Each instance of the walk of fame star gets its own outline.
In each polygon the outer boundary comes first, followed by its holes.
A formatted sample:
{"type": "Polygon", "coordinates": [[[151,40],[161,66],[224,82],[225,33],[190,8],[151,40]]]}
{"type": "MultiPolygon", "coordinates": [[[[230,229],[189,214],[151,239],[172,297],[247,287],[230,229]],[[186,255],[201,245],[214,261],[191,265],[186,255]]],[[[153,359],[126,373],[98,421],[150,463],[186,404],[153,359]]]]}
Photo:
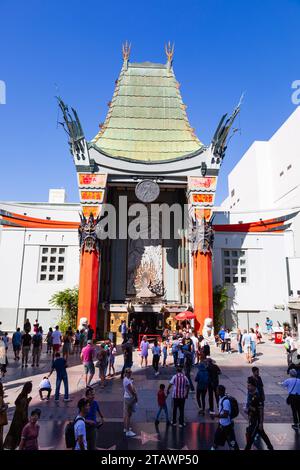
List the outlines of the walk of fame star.
{"type": "Polygon", "coordinates": [[[140,439],[142,444],[143,445],[150,441],[157,442],[160,440],[159,437],[160,436],[156,433],[150,434],[143,431],[142,430],[140,436],[136,436],[132,438],[135,439],[140,439]]]}

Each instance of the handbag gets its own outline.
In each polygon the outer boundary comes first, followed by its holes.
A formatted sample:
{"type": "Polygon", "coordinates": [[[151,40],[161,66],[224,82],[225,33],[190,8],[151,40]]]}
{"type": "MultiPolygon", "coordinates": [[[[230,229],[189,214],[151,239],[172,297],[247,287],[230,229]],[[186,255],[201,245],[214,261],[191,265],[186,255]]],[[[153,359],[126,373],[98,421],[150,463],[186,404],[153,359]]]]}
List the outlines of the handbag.
{"type": "Polygon", "coordinates": [[[296,377],[293,387],[286,400],[286,403],[289,405],[291,405],[291,396],[294,389],[297,383],[297,379],[298,380],[296,377]]]}

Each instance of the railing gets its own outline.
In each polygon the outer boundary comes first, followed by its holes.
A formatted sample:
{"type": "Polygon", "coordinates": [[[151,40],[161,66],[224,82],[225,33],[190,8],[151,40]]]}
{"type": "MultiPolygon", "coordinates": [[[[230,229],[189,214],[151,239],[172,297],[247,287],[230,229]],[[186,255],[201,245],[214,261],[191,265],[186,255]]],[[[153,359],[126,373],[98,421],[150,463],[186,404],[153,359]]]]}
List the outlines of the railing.
{"type": "Polygon", "coordinates": [[[139,334],[138,339],[138,350],[140,350],[140,345],[143,337],[146,337],[149,342],[153,341],[156,339],[154,338],[159,338],[159,342],[163,341],[162,340],[162,336],[160,335],[150,334],[144,335],[146,334],[139,334]]]}

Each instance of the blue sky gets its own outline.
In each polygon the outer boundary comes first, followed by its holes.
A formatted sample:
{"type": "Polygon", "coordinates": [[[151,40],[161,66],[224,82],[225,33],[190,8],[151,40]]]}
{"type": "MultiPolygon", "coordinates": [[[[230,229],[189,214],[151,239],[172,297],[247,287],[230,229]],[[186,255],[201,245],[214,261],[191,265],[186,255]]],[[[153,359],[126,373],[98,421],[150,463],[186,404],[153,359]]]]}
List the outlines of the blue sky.
{"type": "Polygon", "coordinates": [[[66,187],[69,202],[78,201],[75,170],[63,130],[57,125],[58,111],[54,97],[58,92],[66,102],[77,109],[88,141],[97,133],[99,123],[103,122],[122,63],[121,45],[127,38],[132,44],[131,61],[165,62],[164,43],[169,40],[175,42],[174,70],[178,80],[191,124],[202,142],[209,144],[222,113],[233,110],[243,90],[246,94],[238,123],[240,130],[231,141],[220,173],[217,203],[227,195],[227,175],[254,140],[267,140],[295,109],[291,101],[291,83],[300,78],[299,59],[300,29],[300,0],[162,0],[142,1],[60,0],[0,0],[0,79],[5,81],[7,89],[7,104],[0,106],[0,159],[1,163],[0,200],[47,201],[49,188],[66,187]]]}

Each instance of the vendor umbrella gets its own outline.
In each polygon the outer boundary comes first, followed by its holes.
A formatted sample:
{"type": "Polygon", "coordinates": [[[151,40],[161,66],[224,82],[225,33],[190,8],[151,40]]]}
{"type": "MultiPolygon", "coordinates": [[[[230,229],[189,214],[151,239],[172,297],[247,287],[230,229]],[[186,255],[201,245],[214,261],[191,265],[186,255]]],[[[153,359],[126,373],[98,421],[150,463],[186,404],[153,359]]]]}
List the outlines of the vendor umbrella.
{"type": "Polygon", "coordinates": [[[175,319],[179,321],[181,321],[195,319],[196,317],[195,313],[192,312],[187,310],[188,311],[181,312],[175,316],[175,319]]]}

